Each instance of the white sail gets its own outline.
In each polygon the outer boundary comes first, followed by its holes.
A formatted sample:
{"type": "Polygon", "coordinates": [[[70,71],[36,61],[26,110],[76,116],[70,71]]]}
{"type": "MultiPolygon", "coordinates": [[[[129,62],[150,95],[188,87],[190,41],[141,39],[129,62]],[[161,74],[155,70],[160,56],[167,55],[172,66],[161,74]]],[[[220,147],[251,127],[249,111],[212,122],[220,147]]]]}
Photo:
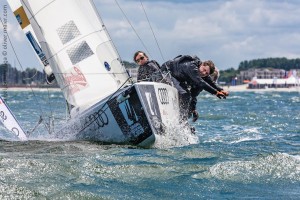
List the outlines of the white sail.
{"type": "Polygon", "coordinates": [[[45,0],[41,1],[31,0],[22,0],[21,2],[35,33],[41,33],[42,37],[37,36],[40,44],[47,57],[51,67],[67,101],[74,106],[83,106],[87,104],[92,104],[116,91],[128,78],[125,68],[121,63],[118,55],[111,41],[103,24],[96,11],[92,1],[88,0],[45,0]]]}
{"type": "Polygon", "coordinates": [[[0,98],[0,120],[7,129],[13,133],[21,140],[27,140],[27,137],[17,120],[10,110],[9,108],[1,97],[0,98]]]}

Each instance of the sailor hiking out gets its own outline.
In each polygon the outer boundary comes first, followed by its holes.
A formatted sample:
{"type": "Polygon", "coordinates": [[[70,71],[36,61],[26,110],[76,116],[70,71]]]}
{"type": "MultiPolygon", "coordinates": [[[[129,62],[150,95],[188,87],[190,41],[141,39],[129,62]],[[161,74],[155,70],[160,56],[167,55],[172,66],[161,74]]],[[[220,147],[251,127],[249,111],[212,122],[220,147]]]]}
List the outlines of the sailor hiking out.
{"type": "Polygon", "coordinates": [[[189,115],[193,115],[193,121],[196,121],[198,118],[198,114],[196,110],[197,97],[202,90],[204,90],[216,96],[221,99],[227,97],[228,93],[218,86],[216,84],[209,75],[213,74],[216,68],[213,62],[209,60],[202,62],[197,56],[181,55],[175,58],[164,63],[161,68],[162,71],[168,71],[171,73],[173,84],[177,88],[179,95],[180,106],[181,120],[186,121],[189,115]]]}

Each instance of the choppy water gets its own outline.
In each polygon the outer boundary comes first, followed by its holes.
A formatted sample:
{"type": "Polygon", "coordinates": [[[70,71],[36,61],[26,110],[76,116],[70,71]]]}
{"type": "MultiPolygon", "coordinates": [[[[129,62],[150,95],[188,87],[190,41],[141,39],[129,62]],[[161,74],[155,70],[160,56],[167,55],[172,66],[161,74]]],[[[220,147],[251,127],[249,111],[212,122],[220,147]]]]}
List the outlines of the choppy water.
{"type": "MultiPolygon", "coordinates": [[[[189,145],[180,141],[181,137],[174,136],[162,139],[156,148],[142,149],[131,146],[103,145],[89,142],[32,141],[26,142],[0,142],[0,199],[299,199],[300,195],[300,94],[296,92],[265,92],[235,92],[226,100],[220,100],[210,95],[201,94],[197,107],[201,117],[196,124],[198,142],[191,141],[189,145]]],[[[26,130],[31,130],[37,122],[42,111],[44,115],[55,112],[55,118],[64,118],[65,110],[61,95],[57,92],[34,92],[9,92],[6,97],[10,107],[26,130]],[[53,100],[49,104],[48,97],[53,100]]],[[[45,140],[49,137],[44,126],[40,125],[36,131],[32,133],[31,138],[45,140]]],[[[5,139],[14,139],[4,129],[0,127],[0,138],[5,139]]]]}

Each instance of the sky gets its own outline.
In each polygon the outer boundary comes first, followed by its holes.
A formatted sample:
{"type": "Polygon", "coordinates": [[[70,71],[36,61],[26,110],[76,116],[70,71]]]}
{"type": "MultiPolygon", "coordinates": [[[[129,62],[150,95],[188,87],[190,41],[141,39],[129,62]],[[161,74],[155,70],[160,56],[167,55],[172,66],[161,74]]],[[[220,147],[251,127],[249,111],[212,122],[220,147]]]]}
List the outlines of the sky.
{"type": "MultiPolygon", "coordinates": [[[[197,55],[202,60],[212,60],[219,69],[237,68],[242,61],[262,58],[279,57],[285,57],[291,59],[300,57],[300,1],[294,0],[181,0],[93,0],[123,61],[132,61],[132,55],[138,50],[146,51],[151,59],[157,60],[160,64],[181,54],[197,55]]],[[[42,68],[19,26],[8,7],[8,32],[20,62],[24,68],[31,67],[42,68]]],[[[18,61],[12,52],[8,52],[8,61],[18,68],[18,61]]],[[[7,4],[6,0],[0,0],[0,17],[3,18],[3,5],[7,4]]],[[[3,28],[0,24],[0,42],[3,43],[3,28]]]]}

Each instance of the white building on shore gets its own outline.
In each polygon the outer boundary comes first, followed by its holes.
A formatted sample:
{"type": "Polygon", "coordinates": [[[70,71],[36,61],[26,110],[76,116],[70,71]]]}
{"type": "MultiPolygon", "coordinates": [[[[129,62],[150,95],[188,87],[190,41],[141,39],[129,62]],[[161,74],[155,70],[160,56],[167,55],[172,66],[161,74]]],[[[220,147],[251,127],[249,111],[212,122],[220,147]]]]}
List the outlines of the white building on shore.
{"type": "Polygon", "coordinates": [[[288,88],[293,87],[300,86],[300,80],[296,70],[294,70],[287,74],[289,75],[285,78],[279,78],[275,77],[271,78],[263,78],[253,77],[251,81],[248,84],[248,88],[251,89],[255,89],[274,88],[288,88]]]}

